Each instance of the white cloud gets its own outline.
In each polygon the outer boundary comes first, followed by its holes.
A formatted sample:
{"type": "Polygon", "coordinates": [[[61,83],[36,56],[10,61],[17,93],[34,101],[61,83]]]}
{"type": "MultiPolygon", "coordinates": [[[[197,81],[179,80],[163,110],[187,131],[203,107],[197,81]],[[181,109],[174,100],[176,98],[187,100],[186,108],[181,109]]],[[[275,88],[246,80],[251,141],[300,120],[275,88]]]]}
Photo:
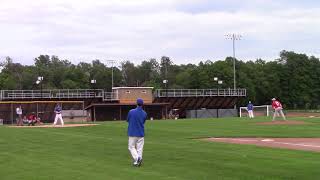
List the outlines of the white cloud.
{"type": "Polygon", "coordinates": [[[129,60],[138,63],[142,60],[154,57],[159,58],[163,55],[170,56],[177,63],[196,63],[200,60],[213,59],[221,59],[231,54],[231,43],[224,39],[225,33],[243,33],[243,40],[237,43],[237,54],[240,59],[265,58],[275,58],[282,49],[294,50],[305,53],[320,54],[315,48],[318,39],[320,12],[318,8],[290,7],[283,10],[281,2],[272,3],[268,1],[243,1],[241,7],[229,10],[224,7],[231,6],[232,0],[225,1],[222,5],[206,0],[197,1],[193,0],[184,1],[180,0],[110,0],[106,1],[94,0],[89,1],[61,0],[31,0],[27,1],[7,0],[1,0],[0,7],[0,57],[11,56],[22,63],[27,64],[33,63],[33,58],[41,54],[50,54],[69,59],[76,63],[80,60],[89,61],[96,58],[103,59],[114,59],[129,60]]]}

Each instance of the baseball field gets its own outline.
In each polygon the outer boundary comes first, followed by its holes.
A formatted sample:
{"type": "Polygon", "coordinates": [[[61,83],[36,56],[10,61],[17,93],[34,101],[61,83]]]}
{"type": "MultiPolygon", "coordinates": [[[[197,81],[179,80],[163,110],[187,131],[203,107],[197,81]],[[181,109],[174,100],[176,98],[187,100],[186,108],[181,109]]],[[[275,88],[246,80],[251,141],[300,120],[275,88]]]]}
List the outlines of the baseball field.
{"type": "MultiPolygon", "coordinates": [[[[237,118],[182,120],[150,121],[146,122],[146,132],[144,154],[144,163],[142,167],[133,167],[127,147],[126,122],[105,122],[95,126],[59,128],[14,128],[6,126],[0,126],[0,180],[7,180],[23,179],[32,180],[54,180],[69,180],[74,179],[89,180],[104,180],[108,179],[123,180],[139,180],[164,179],[181,180],[192,179],[196,180],[209,179],[241,179],[245,180],[264,179],[313,179],[320,179],[320,151],[299,150],[271,147],[265,147],[249,144],[237,144],[221,142],[212,142],[204,139],[209,137],[222,138],[258,138],[262,139],[283,138],[320,138],[320,118],[305,118],[291,117],[288,121],[300,121],[306,123],[282,124],[270,124],[266,125],[260,122],[270,121],[270,118],[262,117],[255,119],[237,118]]],[[[308,146],[317,147],[317,145],[303,145],[308,146]]]]}

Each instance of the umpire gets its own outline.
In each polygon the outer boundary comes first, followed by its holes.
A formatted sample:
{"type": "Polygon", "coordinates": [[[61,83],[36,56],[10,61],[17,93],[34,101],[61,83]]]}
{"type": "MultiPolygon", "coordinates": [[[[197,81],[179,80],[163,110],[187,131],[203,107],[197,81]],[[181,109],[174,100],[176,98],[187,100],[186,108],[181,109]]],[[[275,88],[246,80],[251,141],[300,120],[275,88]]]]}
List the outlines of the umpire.
{"type": "Polygon", "coordinates": [[[142,163],[142,158],[144,143],[144,135],[145,137],[144,129],[144,125],[147,118],[147,114],[142,108],[143,104],[143,99],[139,98],[137,100],[137,106],[136,108],[129,111],[127,119],[128,125],[128,134],[129,138],[128,143],[128,148],[130,152],[133,159],[133,165],[136,166],[140,166],[142,163]]]}

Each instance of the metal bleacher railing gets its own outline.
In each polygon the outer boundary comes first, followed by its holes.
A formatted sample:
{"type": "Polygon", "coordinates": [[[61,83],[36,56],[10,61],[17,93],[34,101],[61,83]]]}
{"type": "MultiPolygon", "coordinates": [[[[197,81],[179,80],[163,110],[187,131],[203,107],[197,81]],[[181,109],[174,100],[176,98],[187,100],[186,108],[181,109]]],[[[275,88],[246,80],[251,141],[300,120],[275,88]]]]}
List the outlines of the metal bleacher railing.
{"type": "Polygon", "coordinates": [[[155,96],[158,97],[201,97],[220,96],[226,96],[224,97],[230,96],[245,97],[246,95],[246,89],[232,89],[228,88],[230,89],[159,89],[155,91],[155,96]]]}
{"type": "Polygon", "coordinates": [[[27,99],[78,99],[97,98],[101,98],[106,101],[109,101],[118,100],[118,94],[115,92],[105,92],[104,90],[100,89],[56,89],[54,90],[1,90],[0,95],[0,99],[3,100],[27,99]]]}
{"type": "MultiPolygon", "coordinates": [[[[62,89],[48,90],[0,90],[0,100],[4,101],[8,100],[12,100],[21,99],[19,100],[28,99],[79,99],[96,98],[100,98],[106,101],[114,101],[119,100],[119,96],[117,91],[113,92],[107,92],[102,89],[62,89]]],[[[186,89],[159,89],[154,92],[154,96],[157,97],[199,97],[220,96],[229,96],[246,97],[246,89],[186,89]]]]}

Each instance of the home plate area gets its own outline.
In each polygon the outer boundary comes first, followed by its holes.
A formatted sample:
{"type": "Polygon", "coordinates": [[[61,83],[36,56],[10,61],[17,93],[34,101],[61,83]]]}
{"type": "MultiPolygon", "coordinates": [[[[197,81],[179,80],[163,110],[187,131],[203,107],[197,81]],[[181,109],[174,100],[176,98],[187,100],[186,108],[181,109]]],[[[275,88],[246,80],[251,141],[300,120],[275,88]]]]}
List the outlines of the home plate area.
{"type": "Polygon", "coordinates": [[[248,144],[260,146],[265,147],[279,148],[288,149],[300,150],[313,151],[320,152],[320,138],[207,138],[206,140],[214,142],[220,142],[236,144],[248,144]]]}

